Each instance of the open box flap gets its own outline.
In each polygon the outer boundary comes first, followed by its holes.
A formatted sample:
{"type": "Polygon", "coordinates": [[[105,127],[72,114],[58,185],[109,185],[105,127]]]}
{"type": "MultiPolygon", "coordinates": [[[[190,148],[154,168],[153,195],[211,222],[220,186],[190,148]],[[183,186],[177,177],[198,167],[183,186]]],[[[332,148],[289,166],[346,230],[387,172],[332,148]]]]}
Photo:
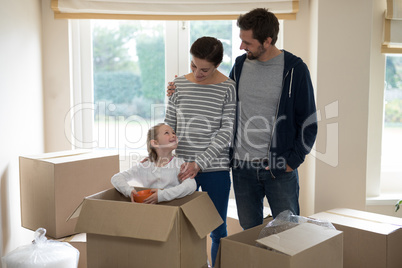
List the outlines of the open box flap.
{"type": "Polygon", "coordinates": [[[91,159],[99,157],[104,157],[117,156],[118,154],[114,152],[102,151],[97,151],[86,149],[79,149],[75,150],[63,151],[42,154],[30,156],[22,156],[20,157],[31,159],[47,162],[54,164],[66,163],[84,160],[91,159]]]}
{"type": "Polygon", "coordinates": [[[223,221],[216,209],[213,203],[209,197],[207,193],[202,193],[195,198],[190,202],[183,204],[181,208],[187,219],[191,222],[199,237],[202,238],[204,237],[223,223],[223,221]]]}
{"type": "Polygon", "coordinates": [[[70,217],[71,219],[75,215],[80,214],[74,231],[81,233],[90,233],[150,240],[166,242],[172,230],[176,218],[178,214],[178,207],[174,207],[133,203],[126,200],[122,199],[120,194],[114,189],[111,189],[86,198],[82,203],[70,217]]]}
{"type": "Polygon", "coordinates": [[[56,158],[74,156],[84,154],[92,152],[91,150],[87,149],[79,149],[75,150],[70,150],[62,151],[47,153],[40,154],[34,155],[22,156],[22,157],[31,159],[44,160],[56,158]]]}
{"type": "Polygon", "coordinates": [[[80,204],[73,212],[66,220],[66,221],[70,221],[68,220],[73,219],[79,217],[83,204],[85,200],[85,198],[80,204]]]}
{"type": "Polygon", "coordinates": [[[340,209],[334,209],[318,213],[311,216],[311,218],[327,220],[334,224],[342,225],[351,227],[371,232],[376,233],[387,235],[394,232],[399,229],[402,229],[401,219],[394,217],[386,216],[378,214],[348,209],[338,208],[340,209]]]}
{"type": "Polygon", "coordinates": [[[337,230],[320,226],[315,224],[307,223],[303,223],[292,228],[277,234],[272,235],[256,240],[257,243],[264,245],[270,248],[288,255],[293,256],[305,250],[321,243],[343,232],[337,230]]]}
{"type": "Polygon", "coordinates": [[[358,219],[375,222],[380,223],[393,225],[397,228],[402,228],[402,218],[385,215],[369,212],[356,210],[352,209],[342,208],[335,208],[337,209],[332,209],[327,211],[327,213],[329,213],[337,215],[341,215],[346,217],[358,219]]]}
{"type": "Polygon", "coordinates": [[[86,197],[83,200],[79,205],[73,212],[66,220],[66,221],[79,217],[81,210],[85,200],[88,199],[99,199],[117,201],[130,201],[130,199],[124,196],[120,193],[114,188],[110,188],[86,197]]]}

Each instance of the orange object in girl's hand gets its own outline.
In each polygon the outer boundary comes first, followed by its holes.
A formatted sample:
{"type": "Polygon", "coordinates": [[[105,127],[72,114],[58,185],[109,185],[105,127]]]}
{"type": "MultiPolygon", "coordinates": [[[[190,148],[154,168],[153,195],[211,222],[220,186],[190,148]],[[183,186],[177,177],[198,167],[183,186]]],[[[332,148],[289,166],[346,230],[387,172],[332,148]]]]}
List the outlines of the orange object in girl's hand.
{"type": "Polygon", "coordinates": [[[138,203],[143,203],[145,199],[146,199],[153,194],[151,191],[152,190],[141,190],[143,191],[138,191],[137,194],[134,195],[134,201],[138,203]]]}

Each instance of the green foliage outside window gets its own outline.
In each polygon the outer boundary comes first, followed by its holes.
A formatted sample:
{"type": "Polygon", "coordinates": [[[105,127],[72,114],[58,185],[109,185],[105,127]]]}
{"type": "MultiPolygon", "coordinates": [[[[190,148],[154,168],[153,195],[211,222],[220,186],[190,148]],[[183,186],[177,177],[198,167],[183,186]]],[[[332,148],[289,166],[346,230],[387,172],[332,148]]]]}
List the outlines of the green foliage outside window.
{"type": "Polygon", "coordinates": [[[221,20],[223,21],[197,21],[191,22],[190,41],[190,45],[197,39],[203,36],[209,36],[216,37],[222,42],[224,49],[224,61],[220,64],[219,70],[226,75],[229,75],[230,71],[232,67],[232,61],[225,61],[225,59],[231,59],[232,55],[232,21],[227,21],[221,20]]]}
{"type": "Polygon", "coordinates": [[[402,124],[402,99],[394,99],[394,100],[387,102],[385,106],[385,116],[384,121],[387,123],[398,123],[402,124]]]}
{"type": "Polygon", "coordinates": [[[398,56],[387,56],[386,65],[386,81],[385,100],[385,104],[384,121],[387,126],[401,126],[402,122],[402,57],[398,56]]]}
{"type": "Polygon", "coordinates": [[[165,71],[164,42],[164,28],[160,25],[156,25],[138,22],[120,22],[117,26],[113,27],[104,26],[95,23],[93,30],[93,58],[94,80],[94,102],[99,103],[103,102],[108,107],[113,104],[114,109],[106,109],[106,115],[121,116],[128,117],[133,115],[137,115],[147,119],[151,117],[151,104],[163,103],[164,99],[164,75],[165,71]]]}
{"type": "Polygon", "coordinates": [[[388,56],[386,62],[386,78],[387,88],[390,89],[395,88],[393,89],[398,89],[402,90],[402,74],[401,76],[402,68],[402,58],[400,57],[396,57],[388,56]]]}
{"type": "Polygon", "coordinates": [[[96,101],[113,101],[114,104],[128,103],[135,97],[139,97],[142,95],[141,88],[141,81],[139,76],[132,72],[126,71],[116,71],[112,72],[104,71],[99,71],[94,73],[94,84],[96,85],[96,89],[94,93],[94,97],[96,101]]]}
{"type": "MultiPolygon", "coordinates": [[[[163,22],[141,21],[118,21],[111,23],[104,23],[95,21],[93,31],[93,49],[94,103],[103,103],[104,107],[113,107],[113,109],[106,109],[106,115],[130,117],[128,116],[137,115],[150,120],[151,112],[151,104],[164,104],[165,92],[165,42],[164,37],[165,27],[163,22]]],[[[224,60],[218,69],[227,76],[232,68],[232,21],[192,21],[190,25],[190,44],[200,37],[205,36],[214,36],[219,38],[223,44],[225,53],[224,60]]],[[[181,53],[189,53],[188,50],[181,53]]],[[[95,113],[96,119],[99,119],[95,113]]]]}
{"type": "Polygon", "coordinates": [[[145,98],[152,100],[156,104],[163,103],[164,101],[165,89],[164,85],[165,75],[165,45],[164,40],[162,36],[157,37],[152,39],[146,38],[142,38],[137,41],[137,50],[139,57],[139,64],[141,72],[142,87],[142,91],[145,98]]]}

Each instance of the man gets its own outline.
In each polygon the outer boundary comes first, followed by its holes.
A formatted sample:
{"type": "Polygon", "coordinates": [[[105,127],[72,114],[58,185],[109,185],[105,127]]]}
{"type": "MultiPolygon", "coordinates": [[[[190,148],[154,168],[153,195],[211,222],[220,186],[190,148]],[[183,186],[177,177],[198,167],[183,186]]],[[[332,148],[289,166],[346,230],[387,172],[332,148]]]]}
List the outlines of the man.
{"type": "Polygon", "coordinates": [[[279,29],[279,23],[274,14],[263,8],[257,8],[238,18],[237,23],[240,29],[240,37],[242,41],[240,48],[247,53],[237,58],[229,76],[236,81],[238,101],[237,124],[232,155],[233,163],[232,170],[235,195],[240,224],[244,230],[263,223],[263,200],[266,195],[274,218],[282,211],[289,210],[296,215],[300,215],[299,202],[299,181],[297,169],[302,163],[314,144],[317,132],[316,110],[313,89],[308,69],[306,65],[301,59],[286,51],[281,51],[275,46],[279,29]]]}

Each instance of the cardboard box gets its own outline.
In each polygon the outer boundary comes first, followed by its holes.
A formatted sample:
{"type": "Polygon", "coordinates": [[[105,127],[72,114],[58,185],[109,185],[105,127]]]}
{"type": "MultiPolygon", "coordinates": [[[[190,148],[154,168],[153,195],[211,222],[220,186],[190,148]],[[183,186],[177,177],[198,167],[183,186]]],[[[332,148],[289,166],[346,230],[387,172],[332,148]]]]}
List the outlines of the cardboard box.
{"type": "Polygon", "coordinates": [[[87,259],[86,240],[86,234],[84,233],[80,233],[74,235],[57,240],[57,241],[66,242],[68,243],[77,249],[80,253],[78,267],[76,268],[87,268],[87,259]]]}
{"type": "MultiPolygon", "coordinates": [[[[240,225],[239,221],[237,218],[233,218],[230,216],[228,216],[227,219],[227,230],[228,236],[231,236],[232,235],[243,231],[243,229],[240,225]]],[[[211,255],[211,251],[212,241],[209,235],[207,237],[207,250],[208,258],[210,265],[212,262],[211,255]]],[[[266,224],[274,218],[270,217],[265,218],[264,221],[266,224]]],[[[237,215],[237,210],[236,213],[237,215]]]]}
{"type": "Polygon", "coordinates": [[[344,268],[350,267],[381,268],[402,267],[402,219],[400,218],[344,208],[338,208],[315,214],[309,217],[329,221],[335,226],[335,228],[344,232],[344,268]]]}
{"type": "Polygon", "coordinates": [[[261,231],[266,225],[265,223],[258,226],[228,237],[221,240],[220,249],[215,266],[217,268],[249,267],[262,268],[309,268],[314,267],[337,268],[341,268],[343,264],[342,232],[337,230],[326,228],[310,223],[304,223],[280,233],[267,237],[259,242],[264,243],[274,250],[270,250],[256,246],[256,241],[261,231]]]}
{"type": "Polygon", "coordinates": [[[41,227],[47,229],[47,235],[54,238],[59,238],[68,236],[74,234],[74,228],[77,220],[65,221],[68,217],[81,202],[84,197],[98,192],[110,188],[112,185],[110,181],[112,176],[119,172],[119,158],[118,154],[107,152],[99,152],[84,150],[74,150],[30,156],[22,156],[19,158],[20,172],[21,214],[21,225],[24,227],[34,231],[41,227]]]}
{"type": "Polygon", "coordinates": [[[75,231],[87,233],[87,260],[89,268],[130,267],[149,267],[190,268],[206,267],[207,263],[206,244],[206,236],[223,222],[207,193],[197,192],[183,198],[161,203],[154,205],[133,203],[113,188],[86,198],[70,218],[79,216],[75,231]]]}

